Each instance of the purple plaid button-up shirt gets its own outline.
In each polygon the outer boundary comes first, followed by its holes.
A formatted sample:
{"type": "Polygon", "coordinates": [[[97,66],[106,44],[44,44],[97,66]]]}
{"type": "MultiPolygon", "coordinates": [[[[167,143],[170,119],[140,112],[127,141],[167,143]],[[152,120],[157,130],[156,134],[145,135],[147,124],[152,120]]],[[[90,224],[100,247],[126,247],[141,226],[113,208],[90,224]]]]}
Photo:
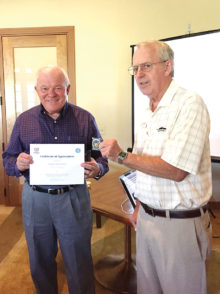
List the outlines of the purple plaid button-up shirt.
{"type": "MultiPolygon", "coordinates": [[[[92,142],[92,137],[101,138],[95,119],[89,112],[77,106],[66,102],[61,112],[59,117],[55,120],[47,115],[42,105],[39,105],[28,110],[22,113],[17,119],[14,126],[7,150],[2,155],[6,173],[10,176],[20,177],[22,174],[29,181],[29,169],[21,173],[18,169],[16,163],[17,158],[20,153],[23,152],[30,154],[30,143],[43,144],[69,144],[67,143],[76,144],[85,144],[85,152],[91,150],[92,142]]],[[[100,176],[102,176],[109,170],[107,160],[102,157],[100,151],[92,151],[91,155],[96,161],[99,164],[101,172],[100,176]]]]}

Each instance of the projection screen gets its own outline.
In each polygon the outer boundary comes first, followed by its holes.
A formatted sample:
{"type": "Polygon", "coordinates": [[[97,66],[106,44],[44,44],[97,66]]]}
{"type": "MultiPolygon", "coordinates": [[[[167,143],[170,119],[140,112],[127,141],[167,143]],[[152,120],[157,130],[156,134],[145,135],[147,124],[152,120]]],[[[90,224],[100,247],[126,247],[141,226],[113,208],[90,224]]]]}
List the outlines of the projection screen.
{"type": "MultiPolygon", "coordinates": [[[[170,45],[174,52],[174,79],[179,85],[186,88],[197,92],[202,97],[206,104],[210,115],[211,123],[210,141],[212,161],[220,161],[220,30],[216,30],[214,31],[202,32],[194,34],[162,39],[170,45]]],[[[148,97],[143,95],[139,90],[132,76],[132,133],[133,145],[135,135],[144,109],[148,104],[148,97]]],[[[136,48],[136,45],[132,45],[132,56],[136,48]]]]}

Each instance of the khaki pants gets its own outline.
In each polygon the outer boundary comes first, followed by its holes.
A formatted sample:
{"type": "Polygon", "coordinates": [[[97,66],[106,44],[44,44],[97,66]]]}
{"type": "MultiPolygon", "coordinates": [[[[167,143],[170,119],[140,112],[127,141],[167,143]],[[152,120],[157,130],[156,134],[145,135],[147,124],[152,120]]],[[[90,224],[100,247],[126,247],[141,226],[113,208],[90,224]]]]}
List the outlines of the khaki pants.
{"type": "Polygon", "coordinates": [[[140,205],[137,223],[137,274],[138,294],[206,294],[206,259],[210,251],[211,245],[211,238],[212,230],[208,212],[197,218],[181,219],[172,219],[160,217],[153,217],[147,214],[140,205]]]}

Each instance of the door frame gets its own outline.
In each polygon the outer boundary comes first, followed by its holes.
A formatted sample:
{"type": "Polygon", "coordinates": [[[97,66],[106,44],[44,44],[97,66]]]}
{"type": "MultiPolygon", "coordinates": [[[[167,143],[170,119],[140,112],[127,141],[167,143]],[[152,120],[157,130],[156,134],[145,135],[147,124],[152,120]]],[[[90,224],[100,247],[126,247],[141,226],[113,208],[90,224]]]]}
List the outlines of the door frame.
{"type": "MultiPolygon", "coordinates": [[[[76,94],[75,71],[75,30],[74,26],[62,26],[60,27],[57,26],[53,27],[40,27],[18,28],[14,28],[0,29],[0,93],[1,97],[0,118],[0,149],[1,155],[7,147],[7,138],[6,111],[5,95],[4,86],[3,47],[2,37],[6,37],[33,36],[58,35],[66,35],[67,43],[67,70],[71,86],[69,96],[69,102],[75,104],[76,104],[76,94]]],[[[0,174],[3,175],[4,173],[4,178],[3,185],[1,179],[0,188],[0,204],[11,205],[9,197],[6,196],[9,195],[9,178],[4,171],[3,165],[2,156],[0,156],[0,174]]]]}

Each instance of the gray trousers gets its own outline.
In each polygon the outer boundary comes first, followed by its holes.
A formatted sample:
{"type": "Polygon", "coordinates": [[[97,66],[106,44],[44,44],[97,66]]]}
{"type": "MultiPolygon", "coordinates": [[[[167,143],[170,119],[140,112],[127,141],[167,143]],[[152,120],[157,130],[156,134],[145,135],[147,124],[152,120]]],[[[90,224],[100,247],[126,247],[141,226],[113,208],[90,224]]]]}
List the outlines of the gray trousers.
{"type": "Polygon", "coordinates": [[[147,214],[140,205],[137,223],[137,253],[136,257],[137,261],[137,274],[138,294],[199,294],[204,294],[207,292],[206,285],[206,259],[210,251],[211,243],[210,245],[212,230],[208,212],[197,218],[181,219],[172,219],[160,217],[153,217],[147,214]]]}
{"type": "Polygon", "coordinates": [[[92,265],[91,248],[92,218],[92,211],[90,201],[90,196],[86,185],[78,185],[72,191],[59,195],[52,195],[45,193],[33,191],[26,181],[23,187],[22,204],[23,221],[28,248],[31,274],[38,294],[58,294],[57,277],[57,270],[56,257],[58,249],[57,240],[59,240],[59,244],[64,262],[69,291],[70,294],[94,294],[93,263],[92,265]]]}

